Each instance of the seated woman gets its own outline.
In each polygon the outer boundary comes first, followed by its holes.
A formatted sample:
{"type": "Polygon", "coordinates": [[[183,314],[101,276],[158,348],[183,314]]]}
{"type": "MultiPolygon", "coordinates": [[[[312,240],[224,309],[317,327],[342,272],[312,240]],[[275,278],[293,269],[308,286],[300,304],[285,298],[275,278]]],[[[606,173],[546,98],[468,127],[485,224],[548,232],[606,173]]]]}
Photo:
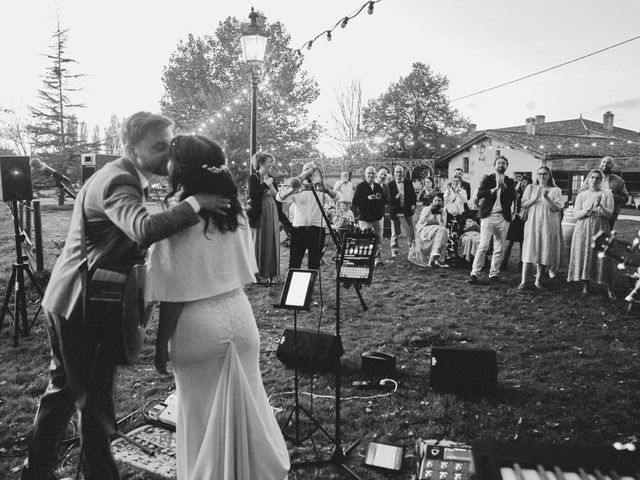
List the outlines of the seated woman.
{"type": "Polygon", "coordinates": [[[478,222],[472,218],[467,218],[462,226],[462,233],[459,238],[458,244],[457,255],[468,262],[472,262],[480,240],[480,226],[478,222]]]}
{"type": "Polygon", "coordinates": [[[437,195],[433,197],[431,205],[424,208],[416,225],[416,233],[415,238],[411,245],[409,253],[408,260],[417,265],[425,267],[430,267],[435,266],[448,269],[449,265],[445,264],[447,243],[449,234],[446,224],[446,212],[443,208],[443,201],[441,196],[437,195]]]}

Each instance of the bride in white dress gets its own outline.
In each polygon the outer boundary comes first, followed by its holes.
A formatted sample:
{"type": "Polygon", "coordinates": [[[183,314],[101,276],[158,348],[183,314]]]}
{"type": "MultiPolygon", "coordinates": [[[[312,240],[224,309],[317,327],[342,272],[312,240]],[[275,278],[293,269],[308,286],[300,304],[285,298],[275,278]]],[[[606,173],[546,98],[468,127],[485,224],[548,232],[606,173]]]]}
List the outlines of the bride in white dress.
{"type": "Polygon", "coordinates": [[[287,448],[267,398],[259,367],[259,335],[254,315],[242,287],[253,282],[257,269],[249,225],[237,196],[237,187],[225,165],[226,159],[222,147],[205,136],[176,136],[172,143],[169,167],[172,194],[180,198],[199,192],[215,193],[230,199],[225,212],[203,217],[199,224],[153,245],[149,253],[146,293],[148,301],[161,302],[155,362],[157,370],[164,374],[169,356],[172,362],[175,375],[178,410],[176,431],[178,480],[285,480],[290,466],[287,448]]]}

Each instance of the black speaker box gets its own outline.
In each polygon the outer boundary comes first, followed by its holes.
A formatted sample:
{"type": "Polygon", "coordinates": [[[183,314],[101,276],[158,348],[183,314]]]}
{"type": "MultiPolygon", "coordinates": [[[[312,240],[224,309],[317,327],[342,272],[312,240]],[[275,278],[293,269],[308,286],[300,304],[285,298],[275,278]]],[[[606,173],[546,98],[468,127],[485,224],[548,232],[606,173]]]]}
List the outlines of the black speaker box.
{"type": "Polygon", "coordinates": [[[469,395],[491,393],[497,389],[497,356],[494,350],[474,348],[450,347],[433,347],[431,353],[431,361],[430,384],[433,389],[440,392],[459,393],[469,395]]]}
{"type": "Polygon", "coordinates": [[[280,340],[275,356],[284,364],[290,367],[296,367],[304,371],[315,372],[335,372],[339,366],[340,358],[344,351],[340,340],[336,335],[305,329],[297,329],[297,333],[292,329],[285,329],[280,340]],[[294,332],[298,341],[294,343],[294,332]]]}
{"type": "Polygon", "coordinates": [[[396,373],[396,358],[394,355],[382,352],[364,352],[361,356],[361,371],[364,376],[371,379],[394,378],[396,373]]]}
{"type": "Polygon", "coordinates": [[[31,172],[29,162],[29,157],[23,156],[0,156],[0,194],[3,201],[31,201],[33,198],[33,193],[31,172]]]}

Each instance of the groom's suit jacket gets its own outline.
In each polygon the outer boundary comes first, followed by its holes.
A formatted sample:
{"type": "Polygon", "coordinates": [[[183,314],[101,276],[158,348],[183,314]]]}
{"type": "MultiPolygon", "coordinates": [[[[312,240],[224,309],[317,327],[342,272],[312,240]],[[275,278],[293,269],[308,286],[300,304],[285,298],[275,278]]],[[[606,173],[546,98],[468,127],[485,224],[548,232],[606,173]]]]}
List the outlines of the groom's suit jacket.
{"type": "Polygon", "coordinates": [[[86,222],[87,255],[90,269],[112,265],[132,264],[144,257],[145,249],[151,244],[198,223],[199,217],[188,202],[183,201],[171,208],[152,214],[145,208],[143,187],[135,166],[129,158],[123,157],[106,165],[95,173],[85,184],[77,195],[64,248],[53,269],[42,303],[43,308],[68,319],[81,302],[81,277],[79,268],[82,259],[81,244],[82,201],[83,197],[86,222]]]}

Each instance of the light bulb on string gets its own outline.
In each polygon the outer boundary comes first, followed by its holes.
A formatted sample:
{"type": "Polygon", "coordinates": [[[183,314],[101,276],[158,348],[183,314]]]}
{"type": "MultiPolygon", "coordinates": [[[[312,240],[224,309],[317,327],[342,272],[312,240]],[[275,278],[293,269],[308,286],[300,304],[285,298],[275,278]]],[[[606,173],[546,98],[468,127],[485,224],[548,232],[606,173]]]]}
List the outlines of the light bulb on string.
{"type": "Polygon", "coordinates": [[[307,50],[311,50],[313,42],[314,41],[308,41],[307,44],[307,50]]]}
{"type": "Polygon", "coordinates": [[[341,28],[346,28],[346,27],[348,23],[349,19],[348,17],[344,17],[344,18],[341,23],[341,28]]]}
{"type": "Polygon", "coordinates": [[[368,8],[368,13],[369,15],[373,14],[374,10],[374,2],[370,0],[368,8]]]}
{"type": "Polygon", "coordinates": [[[332,38],[331,31],[327,30],[326,33],[327,42],[328,41],[332,41],[332,38]]]}

